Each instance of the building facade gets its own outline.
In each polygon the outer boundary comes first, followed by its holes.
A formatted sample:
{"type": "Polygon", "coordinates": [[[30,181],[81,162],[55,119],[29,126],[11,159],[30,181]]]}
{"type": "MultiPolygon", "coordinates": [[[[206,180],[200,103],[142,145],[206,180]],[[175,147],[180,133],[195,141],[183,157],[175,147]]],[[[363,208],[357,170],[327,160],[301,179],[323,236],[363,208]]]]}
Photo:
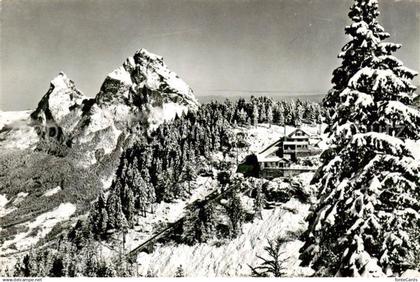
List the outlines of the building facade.
{"type": "Polygon", "coordinates": [[[319,154],[321,150],[310,145],[310,136],[303,129],[296,129],[291,133],[282,137],[278,140],[256,155],[252,155],[253,157],[247,157],[243,163],[238,168],[238,172],[241,172],[249,176],[255,176],[270,179],[278,177],[298,175],[303,172],[314,171],[316,168],[295,165],[299,158],[319,154]],[[248,161],[252,159],[252,162],[248,161]]]}

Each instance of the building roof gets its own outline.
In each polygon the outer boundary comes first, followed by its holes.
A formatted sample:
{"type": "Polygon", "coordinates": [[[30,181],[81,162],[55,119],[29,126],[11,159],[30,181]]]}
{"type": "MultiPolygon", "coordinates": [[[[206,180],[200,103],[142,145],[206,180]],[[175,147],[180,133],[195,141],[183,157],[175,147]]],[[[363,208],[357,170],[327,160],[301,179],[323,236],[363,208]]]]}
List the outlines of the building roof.
{"type": "Polygon", "coordinates": [[[309,137],[310,136],[307,132],[300,128],[295,129],[294,131],[287,135],[287,137],[292,137],[294,133],[295,133],[299,131],[303,132],[305,135],[309,137]]]}
{"type": "Polygon", "coordinates": [[[272,153],[278,149],[277,146],[278,145],[283,141],[284,137],[289,137],[293,136],[294,133],[298,131],[301,131],[308,136],[305,136],[309,138],[309,134],[305,131],[302,129],[298,128],[296,129],[292,129],[294,130],[285,136],[280,137],[279,139],[267,147],[258,154],[259,155],[268,155],[272,153]]]}
{"type": "Polygon", "coordinates": [[[301,140],[299,141],[284,141],[283,144],[286,145],[305,145],[305,144],[309,145],[308,143],[310,142],[301,141],[301,140]]]}
{"type": "Polygon", "coordinates": [[[269,157],[266,158],[262,157],[261,158],[257,156],[258,160],[258,162],[262,163],[263,161],[263,163],[268,162],[287,162],[287,163],[290,161],[284,158],[281,158],[277,156],[273,156],[269,157]]]}

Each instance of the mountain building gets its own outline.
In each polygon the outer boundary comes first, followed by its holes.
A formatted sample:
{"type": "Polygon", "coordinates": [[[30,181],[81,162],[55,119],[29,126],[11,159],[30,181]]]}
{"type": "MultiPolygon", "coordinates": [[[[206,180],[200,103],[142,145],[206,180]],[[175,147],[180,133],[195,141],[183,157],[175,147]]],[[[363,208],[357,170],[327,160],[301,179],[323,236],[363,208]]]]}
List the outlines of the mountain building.
{"type": "Polygon", "coordinates": [[[238,172],[244,173],[247,176],[260,177],[270,179],[277,177],[295,175],[303,172],[314,171],[316,168],[297,165],[301,158],[312,156],[320,153],[322,150],[311,144],[310,140],[311,136],[302,129],[298,128],[289,134],[285,135],[256,155],[247,156],[243,162],[238,166],[238,172]]]}

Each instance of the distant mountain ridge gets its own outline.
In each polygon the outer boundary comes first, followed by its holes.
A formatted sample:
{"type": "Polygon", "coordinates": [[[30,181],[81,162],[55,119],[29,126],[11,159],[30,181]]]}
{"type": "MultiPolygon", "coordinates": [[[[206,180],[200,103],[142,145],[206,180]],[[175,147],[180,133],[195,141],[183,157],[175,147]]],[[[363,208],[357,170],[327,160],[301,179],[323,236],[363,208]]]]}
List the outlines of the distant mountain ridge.
{"type": "Polygon", "coordinates": [[[42,139],[52,138],[74,149],[82,145],[86,160],[94,160],[93,155],[96,150],[103,150],[105,154],[110,153],[115,147],[120,136],[131,131],[133,127],[140,127],[147,130],[152,130],[164,122],[171,120],[185,112],[198,109],[199,105],[191,88],[175,73],[169,70],[163,61],[163,58],[144,49],[140,49],[132,56],[126,59],[122,65],[107,75],[97,95],[93,98],[89,98],[76,88],[75,84],[62,72],[51,81],[49,90],[43,97],[35,110],[31,115],[32,123],[36,126],[38,135],[42,139]]]}
{"type": "Polygon", "coordinates": [[[264,96],[269,97],[276,101],[285,101],[296,100],[298,99],[308,101],[320,103],[325,95],[326,94],[302,95],[271,95],[267,94],[261,95],[257,94],[253,95],[230,95],[229,96],[228,91],[226,95],[205,95],[201,96],[197,95],[196,97],[200,103],[204,104],[207,103],[211,102],[212,100],[220,102],[225,101],[223,100],[228,99],[232,101],[235,101],[241,98],[245,98],[246,99],[251,97],[252,96],[258,97],[260,96],[264,96]]]}

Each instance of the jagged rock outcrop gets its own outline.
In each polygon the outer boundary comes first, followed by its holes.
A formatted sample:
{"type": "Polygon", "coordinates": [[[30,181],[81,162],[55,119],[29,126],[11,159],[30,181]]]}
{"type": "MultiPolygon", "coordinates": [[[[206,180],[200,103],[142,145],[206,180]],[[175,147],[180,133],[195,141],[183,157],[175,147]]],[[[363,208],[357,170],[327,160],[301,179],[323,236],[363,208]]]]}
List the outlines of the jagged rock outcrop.
{"type": "Polygon", "coordinates": [[[43,96],[36,109],[31,115],[33,123],[41,137],[52,137],[60,140],[64,140],[66,135],[70,134],[74,129],[80,120],[81,116],[81,110],[84,103],[88,98],[81,93],[75,86],[74,82],[67,77],[63,72],[60,72],[58,76],[53,79],[50,83],[50,87],[47,93],[43,96]]]}
{"type": "MultiPolygon", "coordinates": [[[[152,127],[158,125],[165,120],[169,120],[174,118],[176,114],[180,114],[188,109],[197,109],[198,103],[194,96],[191,88],[173,72],[169,70],[163,61],[162,57],[153,54],[144,49],[140,49],[135,53],[133,57],[129,57],[121,66],[109,74],[102,85],[100,91],[96,97],[97,104],[102,108],[107,108],[112,109],[118,114],[118,110],[122,110],[120,105],[127,105],[133,113],[140,109],[142,116],[148,116],[141,122],[145,122],[152,127]]],[[[117,120],[120,115],[116,115],[117,120]]]]}

